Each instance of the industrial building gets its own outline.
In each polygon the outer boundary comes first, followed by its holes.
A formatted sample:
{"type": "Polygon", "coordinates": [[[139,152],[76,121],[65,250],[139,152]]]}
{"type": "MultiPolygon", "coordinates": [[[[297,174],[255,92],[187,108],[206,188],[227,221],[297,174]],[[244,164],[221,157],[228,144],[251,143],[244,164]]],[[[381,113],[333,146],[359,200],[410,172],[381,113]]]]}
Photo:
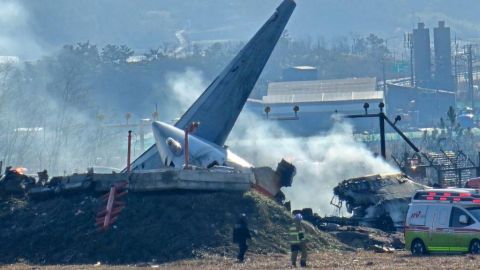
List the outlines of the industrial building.
{"type": "MultiPolygon", "coordinates": [[[[374,111],[380,102],[384,102],[384,92],[376,90],[376,78],[354,78],[327,80],[301,81],[275,82],[268,85],[267,95],[260,100],[249,100],[248,107],[269,120],[276,121],[281,126],[295,135],[304,136],[311,136],[327,130],[333,125],[334,121],[332,115],[339,114],[353,114],[364,113],[363,105],[367,102],[374,111]]],[[[367,119],[355,120],[354,125],[357,131],[374,130],[378,128],[378,123],[367,119]]]]}
{"type": "Polygon", "coordinates": [[[451,45],[450,28],[445,26],[445,21],[439,21],[438,26],[434,28],[434,73],[432,70],[429,29],[425,27],[425,23],[418,23],[417,29],[413,29],[413,40],[414,84],[409,86],[392,81],[388,85],[385,99],[387,106],[387,115],[402,115],[403,119],[401,125],[413,127],[432,127],[438,125],[440,118],[445,116],[450,106],[456,108],[456,100],[454,78],[452,74],[452,59],[451,45]]]}
{"type": "MultiPolygon", "coordinates": [[[[456,108],[456,99],[454,79],[452,68],[452,59],[450,28],[446,26],[444,21],[439,21],[438,26],[433,29],[434,58],[432,62],[430,31],[423,23],[418,23],[411,36],[413,68],[412,81],[409,85],[405,84],[405,80],[388,80],[386,88],[378,87],[376,78],[354,78],[323,80],[318,80],[318,68],[307,66],[297,66],[285,68],[283,72],[282,81],[269,83],[266,95],[257,100],[249,100],[247,107],[266,118],[276,122],[296,136],[311,136],[330,129],[334,122],[332,115],[339,114],[358,114],[365,113],[363,107],[364,103],[369,103],[371,112],[376,112],[379,102],[385,103],[385,111],[389,117],[402,116],[401,126],[405,128],[433,127],[438,125],[441,117],[445,116],[450,106],[456,108]]],[[[369,119],[354,119],[353,124],[356,132],[378,132],[378,123],[369,119]]]]}
{"type": "Polygon", "coordinates": [[[451,57],[452,59],[451,45],[450,28],[445,26],[445,22],[439,20],[438,27],[434,28],[434,34],[435,70],[435,74],[434,78],[435,82],[435,88],[448,91],[454,91],[454,77],[452,74],[452,64],[451,57]]]}
{"type": "Polygon", "coordinates": [[[441,90],[417,87],[411,87],[388,84],[387,91],[385,97],[386,102],[387,114],[391,116],[397,115],[401,115],[403,119],[400,125],[414,127],[433,127],[438,125],[441,117],[445,117],[450,106],[455,108],[456,100],[455,92],[441,90]]]}
{"type": "Polygon", "coordinates": [[[418,28],[413,30],[413,44],[414,62],[415,86],[428,88],[431,87],[431,59],[430,40],[429,29],[425,27],[425,23],[418,23],[418,28]]]}
{"type": "MultiPolygon", "coordinates": [[[[312,136],[330,130],[335,120],[333,116],[337,114],[360,114],[365,113],[363,107],[364,103],[369,103],[370,107],[369,112],[378,112],[378,104],[384,101],[387,115],[392,116],[401,115],[402,119],[400,125],[406,128],[411,127],[432,127],[438,125],[441,116],[445,116],[450,106],[455,107],[456,101],[456,96],[454,92],[436,89],[389,84],[385,93],[381,90],[377,90],[376,78],[349,78],[345,79],[302,81],[276,82],[268,84],[267,95],[263,96],[261,100],[254,100],[250,99],[247,103],[247,109],[252,111],[268,120],[273,121],[296,136],[312,136]]],[[[355,119],[352,123],[356,132],[376,132],[378,128],[378,122],[371,119],[355,119]]]]}
{"type": "Polygon", "coordinates": [[[452,74],[452,62],[451,41],[450,28],[445,26],[445,21],[439,21],[438,26],[434,28],[434,65],[432,66],[431,55],[430,33],[428,28],[426,28],[424,23],[418,23],[417,29],[413,29],[413,66],[415,87],[427,88],[438,89],[448,91],[455,91],[454,78],[452,74]]]}

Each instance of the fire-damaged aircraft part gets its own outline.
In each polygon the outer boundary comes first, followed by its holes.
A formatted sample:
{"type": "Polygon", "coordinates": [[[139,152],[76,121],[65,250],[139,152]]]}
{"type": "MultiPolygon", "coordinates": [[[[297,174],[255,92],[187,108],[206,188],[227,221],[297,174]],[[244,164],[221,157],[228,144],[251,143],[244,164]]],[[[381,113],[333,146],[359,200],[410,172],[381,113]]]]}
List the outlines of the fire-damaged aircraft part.
{"type": "Polygon", "coordinates": [[[283,159],[278,163],[277,167],[276,172],[279,177],[282,186],[285,187],[289,187],[292,185],[293,179],[296,173],[296,168],[290,163],[283,159]]]}
{"type": "MultiPolygon", "coordinates": [[[[227,155],[226,150],[221,150],[243,107],[283,31],[296,5],[293,0],[284,0],[271,17],[210,85],[170,130],[182,131],[193,122],[200,122],[201,124],[195,132],[193,144],[200,143],[202,147],[196,147],[189,143],[189,147],[207,149],[203,146],[210,145],[212,149],[203,152],[201,164],[210,161],[215,161],[220,164],[227,155]],[[209,156],[212,153],[214,157],[209,156]]],[[[131,164],[132,171],[156,169],[167,166],[179,167],[183,164],[178,157],[182,155],[172,155],[162,149],[174,147],[179,150],[178,145],[165,146],[167,137],[172,137],[165,134],[162,141],[156,140],[156,145],[152,146],[131,164]]],[[[159,125],[154,123],[154,128],[165,130],[165,122],[159,125]]],[[[183,142],[174,138],[181,145],[183,142]]]]}
{"type": "MultiPolygon", "coordinates": [[[[228,149],[224,147],[221,147],[194,135],[189,134],[189,156],[190,164],[202,168],[209,168],[215,165],[232,167],[236,169],[243,169],[253,167],[248,162],[233,153],[228,149]]],[[[184,143],[184,131],[171,125],[161,122],[153,122],[152,127],[157,149],[165,165],[171,167],[182,169],[184,164],[185,156],[185,151],[182,151],[182,147],[180,142],[184,143]]]]}
{"type": "Polygon", "coordinates": [[[404,174],[399,173],[394,174],[372,175],[349,179],[343,181],[334,188],[334,193],[340,201],[345,202],[347,211],[352,214],[352,218],[358,220],[360,224],[388,230],[398,229],[404,226],[403,225],[410,201],[416,190],[428,189],[430,187],[414,182],[404,174]]]}
{"type": "Polygon", "coordinates": [[[24,168],[15,168],[7,167],[6,172],[0,179],[0,193],[6,192],[12,194],[22,194],[26,192],[29,188],[35,184],[35,178],[28,176],[24,174],[24,168]]]}

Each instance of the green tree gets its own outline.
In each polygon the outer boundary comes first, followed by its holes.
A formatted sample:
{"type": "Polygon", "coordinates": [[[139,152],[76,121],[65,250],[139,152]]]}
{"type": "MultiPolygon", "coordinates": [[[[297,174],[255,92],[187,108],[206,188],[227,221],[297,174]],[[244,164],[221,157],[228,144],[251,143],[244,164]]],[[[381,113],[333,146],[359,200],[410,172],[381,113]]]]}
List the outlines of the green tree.
{"type": "Polygon", "coordinates": [[[125,45],[120,46],[108,44],[103,49],[102,47],[101,58],[104,63],[119,64],[126,63],[126,60],[130,57],[134,55],[134,51],[125,45]]]}
{"type": "Polygon", "coordinates": [[[457,115],[455,109],[451,106],[450,106],[447,113],[448,118],[450,122],[450,126],[453,127],[457,126],[456,125],[456,119],[457,115]]]}

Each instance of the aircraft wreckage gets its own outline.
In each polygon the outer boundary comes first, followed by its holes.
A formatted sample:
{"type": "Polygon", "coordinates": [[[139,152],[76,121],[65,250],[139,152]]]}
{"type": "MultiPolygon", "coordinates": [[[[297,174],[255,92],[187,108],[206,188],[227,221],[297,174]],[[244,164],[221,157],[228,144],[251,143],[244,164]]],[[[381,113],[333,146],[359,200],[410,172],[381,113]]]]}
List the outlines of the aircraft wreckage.
{"type": "Polygon", "coordinates": [[[415,182],[406,175],[402,173],[394,174],[379,174],[347,179],[338,184],[334,189],[334,195],[337,196],[340,202],[337,206],[341,207],[344,201],[348,213],[352,214],[352,219],[357,221],[359,224],[388,230],[392,230],[402,228],[411,198],[417,190],[429,189],[430,187],[415,182]]]}
{"type": "MultiPolygon", "coordinates": [[[[93,188],[98,191],[107,191],[113,183],[127,180],[131,191],[152,191],[178,189],[197,190],[247,190],[252,187],[272,197],[279,195],[281,186],[290,186],[295,172],[295,167],[282,159],[276,171],[268,167],[254,167],[250,163],[233,153],[225,146],[225,142],[283,31],[296,5],[293,0],[284,0],[277,8],[275,12],[236,56],[213,81],[202,94],[174,125],[156,121],[151,124],[156,142],[120,173],[108,174],[99,174],[92,172],[56,178],[45,185],[33,187],[30,192],[41,197],[46,194],[57,193],[64,191],[93,188]]],[[[9,177],[13,179],[21,176],[13,173],[9,177]]],[[[10,179],[2,179],[5,184],[10,179]]]]}
{"type": "MultiPolygon", "coordinates": [[[[276,171],[268,167],[255,167],[228,149],[225,143],[235,123],[296,6],[294,0],[284,0],[263,26],[174,125],[156,121],[152,123],[152,129],[156,142],[120,173],[106,174],[96,173],[92,170],[87,173],[60,177],[54,177],[42,184],[35,183],[35,179],[30,179],[13,170],[8,172],[0,182],[0,192],[26,191],[33,198],[47,198],[56,194],[92,189],[98,192],[108,191],[114,183],[127,180],[129,190],[140,192],[183,189],[188,190],[247,190],[253,188],[267,195],[282,200],[281,186],[291,186],[295,170],[293,165],[283,160],[278,165],[276,171]]],[[[405,216],[410,199],[415,190],[428,188],[410,180],[405,174],[392,174],[388,175],[374,175],[344,180],[333,191],[341,202],[345,202],[347,210],[361,224],[377,227],[401,227],[405,216]]]]}
{"type": "MultiPolygon", "coordinates": [[[[284,0],[269,19],[239,53],[213,81],[201,95],[174,125],[156,121],[151,124],[156,143],[146,151],[131,164],[132,172],[137,173],[168,168],[170,170],[183,170],[191,165],[199,168],[214,169],[220,170],[226,166],[242,173],[253,173],[252,177],[247,177],[254,187],[267,194],[273,196],[277,195],[282,185],[291,185],[291,179],[286,181],[284,175],[291,178],[294,174],[294,167],[282,160],[276,173],[266,168],[254,168],[250,163],[233,153],[225,146],[225,142],[257,81],[284,29],[296,5],[293,0],[284,0]],[[283,170],[288,172],[282,174],[283,170]]],[[[195,184],[201,189],[206,180],[202,180],[195,184]]]]}

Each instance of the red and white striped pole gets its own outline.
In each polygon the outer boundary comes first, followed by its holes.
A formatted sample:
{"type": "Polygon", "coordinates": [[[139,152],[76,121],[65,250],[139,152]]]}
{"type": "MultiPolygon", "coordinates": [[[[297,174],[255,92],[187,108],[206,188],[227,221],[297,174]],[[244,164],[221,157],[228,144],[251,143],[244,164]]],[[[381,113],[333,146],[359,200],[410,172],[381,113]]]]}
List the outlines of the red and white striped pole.
{"type": "Polygon", "coordinates": [[[198,127],[200,123],[201,122],[192,122],[185,130],[184,144],[185,146],[185,165],[184,169],[189,169],[189,137],[188,139],[189,133],[190,133],[194,132],[198,127]]]}
{"type": "Polygon", "coordinates": [[[113,208],[114,201],[116,190],[116,186],[114,185],[112,185],[110,191],[107,202],[105,220],[104,218],[103,229],[109,228],[108,227],[110,224],[111,213],[113,208]]]}

